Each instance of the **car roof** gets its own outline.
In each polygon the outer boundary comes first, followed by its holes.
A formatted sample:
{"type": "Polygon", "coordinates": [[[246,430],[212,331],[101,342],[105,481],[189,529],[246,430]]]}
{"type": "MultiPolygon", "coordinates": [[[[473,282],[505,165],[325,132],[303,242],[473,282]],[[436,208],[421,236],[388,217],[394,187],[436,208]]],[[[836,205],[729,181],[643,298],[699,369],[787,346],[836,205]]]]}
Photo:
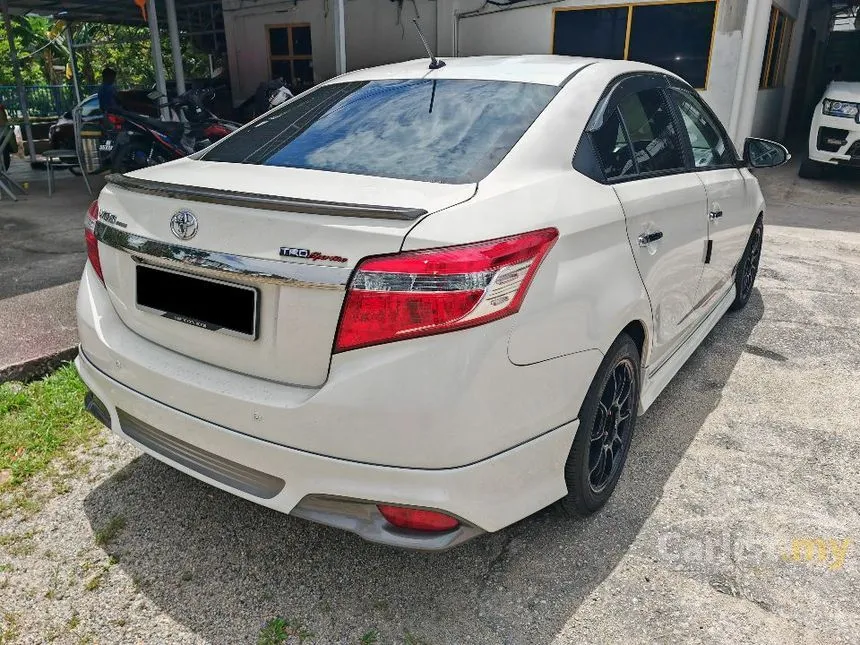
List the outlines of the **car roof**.
{"type": "Polygon", "coordinates": [[[399,79],[450,79],[491,80],[534,83],[556,86],[563,85],[572,74],[603,59],[554,55],[519,55],[512,56],[439,57],[445,62],[445,66],[436,70],[429,70],[429,59],[420,59],[359,70],[337,77],[328,82],[345,82],[399,79]]]}

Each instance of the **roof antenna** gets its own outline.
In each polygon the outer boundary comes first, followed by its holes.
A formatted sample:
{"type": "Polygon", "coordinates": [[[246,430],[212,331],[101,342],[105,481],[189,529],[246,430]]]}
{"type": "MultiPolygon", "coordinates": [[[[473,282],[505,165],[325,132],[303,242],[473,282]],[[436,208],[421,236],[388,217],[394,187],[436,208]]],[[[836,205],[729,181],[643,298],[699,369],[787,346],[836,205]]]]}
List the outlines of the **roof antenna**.
{"type": "Polygon", "coordinates": [[[436,58],[431,49],[421,29],[417,18],[412,19],[423,45],[427,52],[431,60],[429,67],[430,70],[435,70],[445,66],[445,61],[436,58]]]}

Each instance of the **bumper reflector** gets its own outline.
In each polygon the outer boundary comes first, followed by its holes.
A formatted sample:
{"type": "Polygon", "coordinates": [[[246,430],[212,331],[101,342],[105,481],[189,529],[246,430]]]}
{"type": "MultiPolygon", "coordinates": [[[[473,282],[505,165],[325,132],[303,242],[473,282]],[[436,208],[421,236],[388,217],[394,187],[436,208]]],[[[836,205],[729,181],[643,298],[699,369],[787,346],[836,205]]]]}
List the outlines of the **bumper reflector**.
{"type": "Polygon", "coordinates": [[[410,529],[419,531],[436,532],[448,531],[459,527],[459,520],[439,512],[417,509],[386,505],[377,505],[378,510],[388,522],[399,528],[410,529]]]}

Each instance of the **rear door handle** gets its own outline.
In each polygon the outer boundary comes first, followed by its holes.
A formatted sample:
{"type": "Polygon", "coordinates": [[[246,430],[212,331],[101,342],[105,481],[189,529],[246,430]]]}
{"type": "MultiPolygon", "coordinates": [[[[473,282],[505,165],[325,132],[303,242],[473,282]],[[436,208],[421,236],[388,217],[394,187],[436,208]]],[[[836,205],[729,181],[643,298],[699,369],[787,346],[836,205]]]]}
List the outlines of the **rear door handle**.
{"type": "Polygon", "coordinates": [[[663,238],[663,232],[657,231],[645,234],[641,234],[638,238],[638,243],[640,247],[645,247],[663,238]]]}
{"type": "Polygon", "coordinates": [[[718,209],[710,212],[709,217],[711,221],[717,220],[723,216],[723,211],[718,209]]]}

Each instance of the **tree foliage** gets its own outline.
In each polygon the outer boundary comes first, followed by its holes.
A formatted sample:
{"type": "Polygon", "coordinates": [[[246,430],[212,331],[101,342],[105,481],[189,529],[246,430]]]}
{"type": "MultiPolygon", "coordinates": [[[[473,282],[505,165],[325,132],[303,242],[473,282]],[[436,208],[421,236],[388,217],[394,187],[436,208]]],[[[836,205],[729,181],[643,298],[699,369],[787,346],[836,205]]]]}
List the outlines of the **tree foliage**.
{"type": "MultiPolygon", "coordinates": [[[[148,28],[142,26],[110,25],[91,23],[76,23],[73,27],[73,38],[76,45],[87,45],[75,48],[81,84],[96,84],[100,82],[101,70],[108,65],[118,71],[118,84],[123,87],[149,87],[155,82],[148,28]]],[[[60,84],[70,82],[69,69],[70,58],[66,40],[63,22],[36,16],[12,17],[12,29],[19,58],[24,85],[60,84]]],[[[190,38],[180,35],[186,78],[203,78],[208,76],[209,63],[207,54],[196,47],[190,38]]],[[[5,25],[0,20],[0,61],[11,61],[5,25]]],[[[0,85],[14,85],[15,81],[11,64],[1,64],[0,69],[0,85]]],[[[168,78],[172,77],[169,39],[164,33],[161,43],[168,78]]]]}

